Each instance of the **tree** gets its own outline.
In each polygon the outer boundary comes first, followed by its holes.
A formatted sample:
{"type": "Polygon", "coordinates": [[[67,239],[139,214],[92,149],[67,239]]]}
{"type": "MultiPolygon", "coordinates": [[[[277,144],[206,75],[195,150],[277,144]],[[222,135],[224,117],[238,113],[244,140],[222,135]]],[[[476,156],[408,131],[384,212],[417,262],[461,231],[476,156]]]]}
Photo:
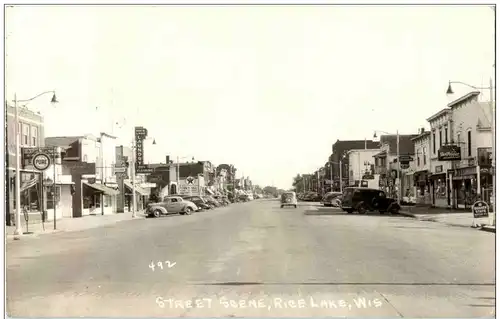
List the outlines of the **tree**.
{"type": "Polygon", "coordinates": [[[293,181],[292,185],[295,191],[295,192],[299,193],[304,192],[304,188],[303,177],[301,174],[297,174],[293,179],[293,181]]]}

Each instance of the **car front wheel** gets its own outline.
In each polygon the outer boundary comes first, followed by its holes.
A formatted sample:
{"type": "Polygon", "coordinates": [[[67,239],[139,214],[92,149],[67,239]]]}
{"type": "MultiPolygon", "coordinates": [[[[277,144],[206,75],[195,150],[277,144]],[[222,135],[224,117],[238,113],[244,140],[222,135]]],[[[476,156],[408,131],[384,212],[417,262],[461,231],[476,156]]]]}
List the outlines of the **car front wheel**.
{"type": "Polygon", "coordinates": [[[399,214],[399,207],[396,205],[392,205],[394,206],[390,207],[389,212],[393,215],[395,215],[399,214]]]}
{"type": "Polygon", "coordinates": [[[156,208],[153,212],[153,216],[156,218],[157,218],[161,216],[161,210],[157,209],[156,208]]]}

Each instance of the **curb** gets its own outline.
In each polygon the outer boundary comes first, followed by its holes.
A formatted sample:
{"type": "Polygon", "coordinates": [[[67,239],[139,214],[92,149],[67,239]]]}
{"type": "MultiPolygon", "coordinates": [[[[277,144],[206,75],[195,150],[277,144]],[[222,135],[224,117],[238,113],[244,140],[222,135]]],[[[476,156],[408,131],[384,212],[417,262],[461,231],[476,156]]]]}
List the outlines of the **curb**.
{"type": "Polygon", "coordinates": [[[6,234],[5,236],[6,240],[16,241],[25,239],[26,238],[33,239],[38,238],[42,236],[53,234],[68,232],[76,232],[94,229],[109,226],[113,226],[121,222],[125,222],[129,221],[146,219],[146,216],[137,216],[134,218],[126,219],[115,221],[111,223],[106,223],[80,229],[73,229],[67,230],[61,229],[37,232],[28,234],[24,234],[20,237],[16,235],[12,234],[6,234]]]}
{"type": "MultiPolygon", "coordinates": [[[[468,228],[472,228],[474,229],[475,227],[460,224],[448,223],[443,223],[431,217],[425,218],[421,218],[409,212],[405,211],[400,211],[399,214],[405,216],[410,217],[416,219],[420,221],[424,221],[440,223],[446,225],[454,227],[468,228]]],[[[495,228],[488,226],[480,226],[475,229],[479,230],[494,233],[496,233],[496,228],[495,228]]]]}

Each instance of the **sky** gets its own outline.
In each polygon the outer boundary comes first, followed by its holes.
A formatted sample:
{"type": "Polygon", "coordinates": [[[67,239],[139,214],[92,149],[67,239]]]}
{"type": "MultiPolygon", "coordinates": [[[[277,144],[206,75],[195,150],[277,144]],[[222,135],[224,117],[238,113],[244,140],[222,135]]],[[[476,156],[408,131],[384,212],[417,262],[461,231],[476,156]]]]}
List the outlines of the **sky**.
{"type": "MultiPolygon", "coordinates": [[[[428,128],[427,118],[445,107],[447,103],[472,90],[462,85],[454,85],[455,97],[445,95],[449,80],[465,82],[476,86],[488,86],[489,78],[494,75],[494,11],[488,6],[144,6],[15,6],[6,10],[5,99],[25,99],[47,90],[56,90],[59,103],[50,105],[50,96],[32,101],[28,106],[45,114],[45,136],[68,136],[106,132],[116,135],[122,144],[131,145],[134,126],[144,126],[157,143],[145,142],[145,162],[165,162],[165,155],[236,165],[239,175],[249,176],[255,184],[289,188],[296,173],[311,173],[326,163],[336,140],[373,138],[374,130],[415,134],[420,127],[428,128]]],[[[483,99],[490,95],[485,89],[483,99]]]]}

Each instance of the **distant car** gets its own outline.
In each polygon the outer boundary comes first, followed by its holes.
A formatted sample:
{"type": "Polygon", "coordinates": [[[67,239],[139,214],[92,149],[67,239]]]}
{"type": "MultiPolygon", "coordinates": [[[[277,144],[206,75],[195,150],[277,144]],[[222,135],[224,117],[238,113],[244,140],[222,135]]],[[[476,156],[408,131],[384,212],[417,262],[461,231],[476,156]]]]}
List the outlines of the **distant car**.
{"type": "Polygon", "coordinates": [[[297,208],[297,200],[296,193],[294,192],[286,192],[282,194],[281,199],[281,206],[279,207],[283,208],[285,206],[295,206],[293,207],[297,208]]]}
{"type": "Polygon", "coordinates": [[[147,208],[147,215],[154,217],[159,217],[162,215],[173,214],[178,213],[182,215],[189,215],[193,212],[198,210],[198,206],[196,206],[193,202],[186,200],[179,196],[168,196],[163,198],[162,202],[149,204],[147,208]]]}
{"type": "Polygon", "coordinates": [[[342,197],[341,206],[342,210],[350,214],[356,210],[359,214],[364,214],[368,211],[378,211],[381,213],[389,212],[392,214],[399,214],[400,207],[395,199],[387,198],[386,193],[381,190],[362,187],[348,187],[344,189],[342,197]]]}
{"type": "Polygon", "coordinates": [[[341,192],[329,192],[325,194],[322,199],[322,204],[327,207],[340,207],[342,194],[341,192]]]}

